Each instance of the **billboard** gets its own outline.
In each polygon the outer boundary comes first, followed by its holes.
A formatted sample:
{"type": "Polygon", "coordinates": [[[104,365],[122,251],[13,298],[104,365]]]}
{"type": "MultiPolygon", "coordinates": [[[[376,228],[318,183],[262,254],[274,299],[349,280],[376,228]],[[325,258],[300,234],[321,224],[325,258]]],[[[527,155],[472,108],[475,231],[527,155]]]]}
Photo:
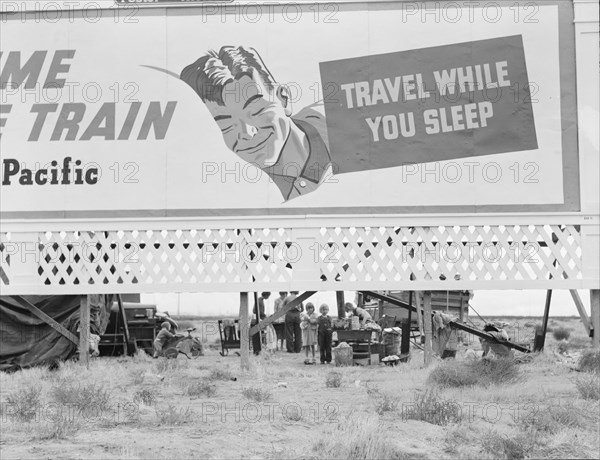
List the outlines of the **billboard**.
{"type": "Polygon", "coordinates": [[[417,3],[314,4],[247,4],[201,7],[138,9],[119,15],[112,10],[82,11],[45,21],[34,15],[2,17],[0,73],[1,218],[6,219],[38,219],[166,217],[320,215],[558,211],[580,210],[575,100],[573,16],[571,3],[551,1],[539,3],[492,2],[476,6],[452,2],[448,5],[417,3]]]}

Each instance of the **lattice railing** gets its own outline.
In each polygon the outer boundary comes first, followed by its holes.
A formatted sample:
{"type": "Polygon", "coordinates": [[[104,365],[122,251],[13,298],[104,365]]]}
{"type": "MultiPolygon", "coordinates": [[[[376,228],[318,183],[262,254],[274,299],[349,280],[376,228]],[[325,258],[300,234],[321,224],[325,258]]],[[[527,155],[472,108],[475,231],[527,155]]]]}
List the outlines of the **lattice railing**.
{"type": "MultiPolygon", "coordinates": [[[[345,227],[304,229],[303,235],[313,235],[300,243],[295,229],[265,228],[251,230],[211,229],[47,232],[37,234],[37,251],[31,244],[27,249],[27,258],[35,257],[34,283],[51,291],[77,287],[79,292],[90,285],[110,291],[134,292],[208,290],[241,290],[251,285],[257,290],[290,286],[298,281],[327,289],[350,289],[353,285],[396,288],[402,283],[429,285],[439,290],[442,284],[459,283],[463,286],[475,287],[480,283],[525,282],[534,288],[536,282],[582,280],[582,255],[580,227],[576,225],[468,225],[462,226],[345,227]]],[[[12,242],[12,235],[3,233],[0,251],[3,271],[1,284],[14,286],[12,266],[16,257],[23,257],[21,243],[12,242]]]]}

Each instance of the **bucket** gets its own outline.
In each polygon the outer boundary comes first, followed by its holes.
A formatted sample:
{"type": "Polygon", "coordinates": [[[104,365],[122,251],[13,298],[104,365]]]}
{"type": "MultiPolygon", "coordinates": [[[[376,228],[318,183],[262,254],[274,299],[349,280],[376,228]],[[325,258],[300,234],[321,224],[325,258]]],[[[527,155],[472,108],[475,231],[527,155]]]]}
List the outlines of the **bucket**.
{"type": "Polygon", "coordinates": [[[336,347],[332,349],[333,354],[334,362],[336,366],[353,366],[353,349],[345,342],[343,342],[336,347]]]}
{"type": "Polygon", "coordinates": [[[351,319],[351,330],[359,330],[360,328],[360,320],[358,316],[353,316],[351,319]]]}

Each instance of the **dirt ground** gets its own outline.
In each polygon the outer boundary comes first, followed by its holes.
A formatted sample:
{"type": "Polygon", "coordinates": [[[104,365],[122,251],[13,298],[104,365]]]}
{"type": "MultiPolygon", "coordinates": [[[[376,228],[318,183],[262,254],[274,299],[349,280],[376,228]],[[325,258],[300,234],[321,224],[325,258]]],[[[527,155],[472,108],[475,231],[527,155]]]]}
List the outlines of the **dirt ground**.
{"type": "MultiPolygon", "coordinates": [[[[186,458],[216,459],[221,458],[260,459],[299,458],[598,458],[599,447],[599,399],[584,398],[576,386],[583,373],[573,370],[582,350],[591,346],[578,319],[555,319],[550,324],[554,331],[562,327],[571,332],[566,346],[549,333],[545,352],[518,366],[519,378],[504,385],[453,387],[434,384],[427,379],[435,368],[446,364],[438,361],[425,369],[421,352],[415,348],[410,362],[394,367],[380,365],[337,368],[332,365],[303,365],[304,356],[279,352],[251,358],[251,371],[241,373],[238,355],[220,356],[214,338],[204,337],[208,344],[205,356],[188,361],[182,354],[177,360],[153,359],[141,354],[131,358],[98,358],[87,368],[71,361],[54,371],[38,368],[0,376],[0,457],[4,460],[19,458],[159,459],[186,458]],[[412,419],[416,402],[425,394],[434,399],[424,420],[412,419]],[[460,410],[447,420],[443,415],[447,403],[460,410]]],[[[455,360],[461,361],[480,349],[478,340],[465,337],[455,360]]],[[[504,320],[519,326],[524,338],[536,321],[510,318],[504,320]]]]}

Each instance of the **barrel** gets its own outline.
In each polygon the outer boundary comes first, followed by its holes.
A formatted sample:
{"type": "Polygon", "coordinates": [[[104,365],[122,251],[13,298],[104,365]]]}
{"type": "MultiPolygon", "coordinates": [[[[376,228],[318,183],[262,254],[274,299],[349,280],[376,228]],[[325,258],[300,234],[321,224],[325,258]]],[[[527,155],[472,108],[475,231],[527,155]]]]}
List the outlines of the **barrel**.
{"type": "Polygon", "coordinates": [[[383,331],[383,341],[385,352],[385,356],[397,355],[401,354],[400,353],[401,334],[396,332],[389,332],[383,331]]]}

